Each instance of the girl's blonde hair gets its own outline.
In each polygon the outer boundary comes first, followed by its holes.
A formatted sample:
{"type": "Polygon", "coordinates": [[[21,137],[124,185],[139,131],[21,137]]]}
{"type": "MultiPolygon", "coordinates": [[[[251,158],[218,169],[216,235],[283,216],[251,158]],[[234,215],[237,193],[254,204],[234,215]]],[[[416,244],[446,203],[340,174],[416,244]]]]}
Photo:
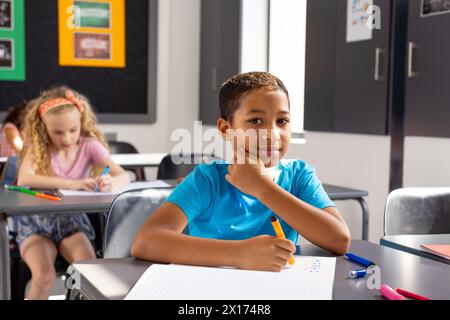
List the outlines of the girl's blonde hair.
{"type": "MultiPolygon", "coordinates": [[[[50,100],[60,98],[66,98],[67,91],[71,90],[75,96],[84,106],[84,110],[81,114],[81,129],[80,136],[96,138],[103,146],[109,150],[105,137],[101,131],[96,127],[97,119],[87,98],[66,86],[59,86],[41,93],[39,97],[29,102],[27,115],[25,121],[25,126],[23,131],[24,139],[24,147],[21,154],[21,160],[25,155],[30,154],[37,174],[48,176],[54,176],[51,167],[49,147],[51,143],[49,138],[42,118],[40,114],[40,106],[44,103],[50,100]]],[[[48,111],[45,115],[50,114],[58,113],[64,110],[78,109],[73,103],[56,107],[48,111]]],[[[95,165],[91,171],[91,176],[98,176],[101,172],[102,168],[95,165]]]]}

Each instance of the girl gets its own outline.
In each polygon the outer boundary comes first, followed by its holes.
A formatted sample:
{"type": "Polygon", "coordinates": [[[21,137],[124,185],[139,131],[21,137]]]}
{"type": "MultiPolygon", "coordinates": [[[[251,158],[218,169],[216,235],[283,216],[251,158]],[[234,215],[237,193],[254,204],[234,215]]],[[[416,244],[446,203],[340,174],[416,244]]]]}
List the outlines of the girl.
{"type": "Polygon", "coordinates": [[[24,121],[23,121],[26,115],[26,102],[16,106],[9,109],[6,117],[3,122],[2,127],[2,132],[0,144],[0,157],[9,157],[18,155],[21,151],[23,146],[23,142],[21,136],[21,132],[23,128],[24,121]]]}
{"type": "Polygon", "coordinates": [[[8,159],[2,170],[0,179],[3,184],[15,184],[17,179],[18,163],[17,155],[19,155],[23,147],[23,141],[21,135],[21,131],[23,130],[24,120],[27,110],[27,103],[23,103],[9,109],[6,117],[3,122],[1,130],[0,149],[0,157],[8,157],[8,159]]]}
{"type": "MultiPolygon", "coordinates": [[[[41,189],[57,189],[57,188],[92,191],[98,186],[101,191],[109,191],[114,188],[125,186],[129,183],[129,176],[110,159],[104,136],[96,126],[96,118],[88,101],[85,97],[66,87],[59,87],[42,93],[40,97],[30,102],[24,130],[24,146],[18,178],[18,185],[41,189]],[[105,166],[110,166],[110,174],[99,176],[105,166]]],[[[73,215],[52,215],[20,216],[18,223],[18,240],[21,256],[31,270],[32,276],[31,288],[28,295],[28,299],[47,299],[55,277],[54,262],[58,251],[69,264],[79,260],[95,258],[94,250],[90,242],[95,237],[92,226],[85,213],[73,215]]]]}
{"type": "Polygon", "coordinates": [[[161,262],[209,266],[230,266],[243,269],[278,271],[288,262],[295,249],[299,234],[316,245],[338,254],[346,253],[350,240],[349,231],[342,217],[324,190],[312,167],[300,160],[288,162],[280,161],[287,151],[291,135],[289,101],[288,91],[279,79],[267,73],[256,72],[237,75],[223,85],[220,92],[220,102],[221,116],[218,121],[218,128],[221,135],[232,142],[235,160],[233,164],[219,163],[200,165],[177,186],[166,202],[155,211],[144,224],[132,244],[132,255],[138,258],[161,262]],[[271,222],[273,214],[278,216],[287,239],[276,238],[271,222]],[[189,222],[190,236],[180,234],[189,222]],[[243,137],[234,133],[243,132],[243,137]]]}

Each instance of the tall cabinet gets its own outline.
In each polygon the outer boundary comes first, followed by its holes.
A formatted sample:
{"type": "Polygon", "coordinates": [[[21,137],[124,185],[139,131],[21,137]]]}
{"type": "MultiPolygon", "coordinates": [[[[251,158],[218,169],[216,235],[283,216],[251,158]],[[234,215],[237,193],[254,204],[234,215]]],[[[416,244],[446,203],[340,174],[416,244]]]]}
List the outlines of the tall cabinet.
{"type": "Polygon", "coordinates": [[[339,132],[383,135],[388,133],[389,66],[391,7],[389,0],[374,0],[373,4],[380,8],[380,29],[374,29],[370,37],[366,39],[357,41],[350,41],[347,35],[348,6],[352,2],[345,0],[314,0],[308,2],[307,22],[305,122],[305,129],[315,131],[339,132]]]}
{"type": "Polygon", "coordinates": [[[241,52],[240,44],[241,34],[241,13],[242,11],[241,0],[203,0],[201,3],[201,60],[200,83],[200,118],[204,124],[215,125],[219,115],[218,97],[221,84],[226,80],[240,71],[240,62],[241,52]]]}
{"type": "Polygon", "coordinates": [[[405,134],[412,136],[450,137],[450,37],[447,33],[450,29],[450,0],[409,0],[408,36],[408,74],[406,82],[405,111],[405,134]]]}

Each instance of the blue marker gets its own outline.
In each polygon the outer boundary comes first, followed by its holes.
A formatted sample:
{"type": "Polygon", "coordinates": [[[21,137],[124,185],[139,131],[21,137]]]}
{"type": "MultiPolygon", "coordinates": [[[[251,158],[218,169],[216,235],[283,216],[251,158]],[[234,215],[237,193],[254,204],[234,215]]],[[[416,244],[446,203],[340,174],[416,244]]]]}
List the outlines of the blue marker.
{"type": "MultiPolygon", "coordinates": [[[[110,167],[108,166],[106,166],[103,171],[101,175],[102,176],[103,176],[109,173],[110,167]]],[[[95,191],[95,192],[99,192],[100,190],[98,185],[97,184],[95,191]]]]}
{"type": "Polygon", "coordinates": [[[365,269],[361,269],[363,270],[353,270],[349,271],[349,278],[353,279],[360,278],[364,277],[367,273],[367,270],[365,269]]]}
{"type": "Polygon", "coordinates": [[[346,253],[345,256],[351,261],[366,267],[368,267],[372,265],[376,265],[375,263],[371,261],[364,258],[363,258],[351,253],[346,253]]]}

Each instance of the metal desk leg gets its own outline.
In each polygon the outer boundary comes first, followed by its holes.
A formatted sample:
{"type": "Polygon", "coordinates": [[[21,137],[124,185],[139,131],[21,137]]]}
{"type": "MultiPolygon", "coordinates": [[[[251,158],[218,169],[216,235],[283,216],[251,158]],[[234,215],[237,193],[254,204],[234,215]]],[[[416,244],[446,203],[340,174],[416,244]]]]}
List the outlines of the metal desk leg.
{"type": "Polygon", "coordinates": [[[369,215],[369,211],[367,203],[364,199],[363,197],[355,199],[360,203],[362,210],[362,239],[366,241],[368,241],[369,215]]]}
{"type": "Polygon", "coordinates": [[[11,300],[11,283],[10,272],[9,235],[8,229],[7,218],[5,214],[0,213],[0,267],[0,300],[11,300]]]}

